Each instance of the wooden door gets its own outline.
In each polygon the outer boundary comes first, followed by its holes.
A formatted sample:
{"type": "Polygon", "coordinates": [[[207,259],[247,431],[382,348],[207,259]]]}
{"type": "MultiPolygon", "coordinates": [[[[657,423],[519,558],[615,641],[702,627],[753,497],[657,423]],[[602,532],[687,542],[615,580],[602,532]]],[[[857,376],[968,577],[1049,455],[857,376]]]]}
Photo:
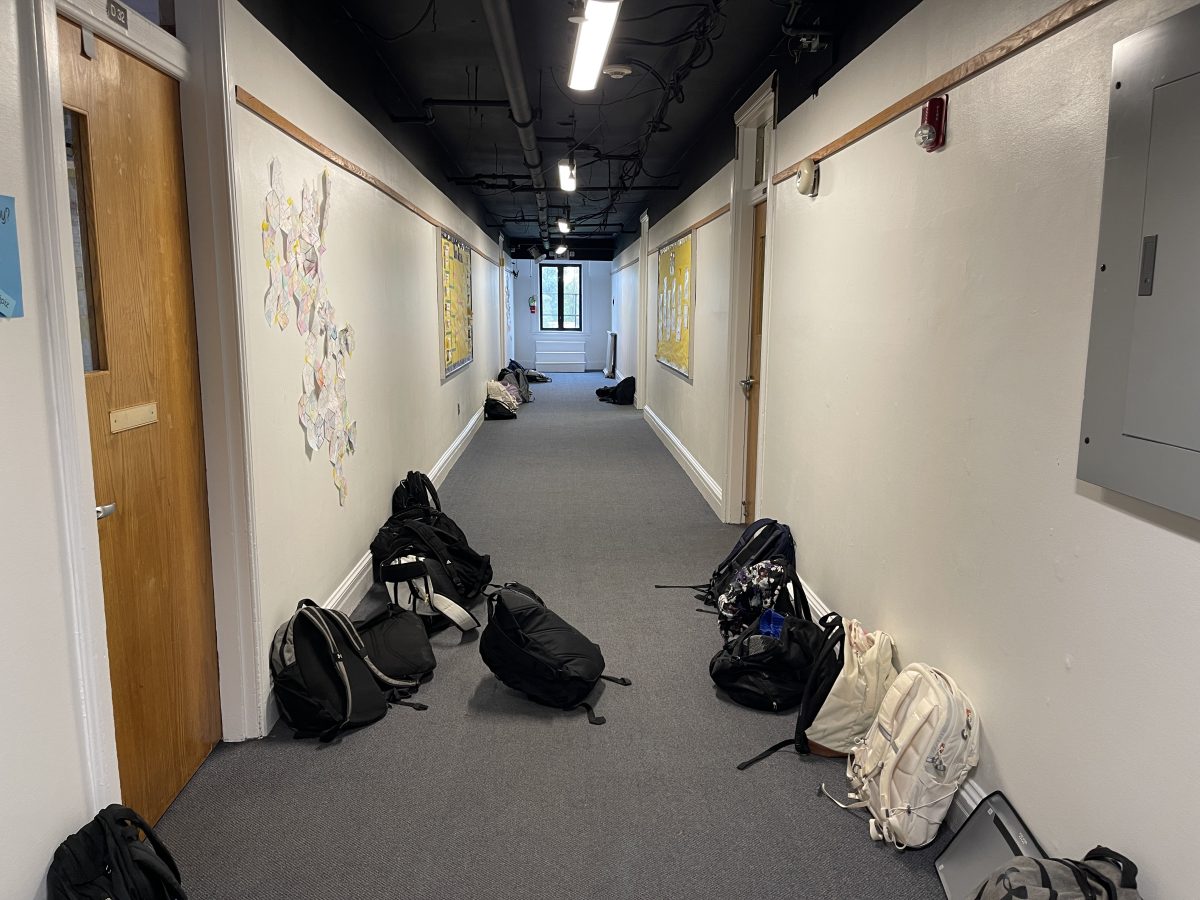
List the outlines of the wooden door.
{"type": "Polygon", "coordinates": [[[766,202],[760,202],[754,209],[754,222],[752,260],[752,286],[750,320],[750,342],[747,379],[742,383],[747,399],[745,475],[743,513],[743,520],[748,523],[756,518],[756,491],[759,427],[763,301],[765,272],[766,202]]]}
{"type": "Polygon", "coordinates": [[[98,522],[122,800],[155,823],[220,738],[214,607],[196,340],[177,82],[98,38],[92,59],[82,53],[80,28],[59,20],[60,65],[81,316],[86,387],[97,507],[115,503],[115,511],[98,522]]]}

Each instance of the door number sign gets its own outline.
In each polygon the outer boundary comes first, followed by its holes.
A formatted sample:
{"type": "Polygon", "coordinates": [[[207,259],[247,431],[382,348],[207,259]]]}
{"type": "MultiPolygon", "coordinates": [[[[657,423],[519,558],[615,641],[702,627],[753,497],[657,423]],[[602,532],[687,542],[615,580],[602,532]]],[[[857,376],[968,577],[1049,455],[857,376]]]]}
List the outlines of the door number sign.
{"type": "Polygon", "coordinates": [[[116,0],[107,0],[107,15],[110,20],[128,31],[129,19],[129,14],[127,8],[116,0]]]}

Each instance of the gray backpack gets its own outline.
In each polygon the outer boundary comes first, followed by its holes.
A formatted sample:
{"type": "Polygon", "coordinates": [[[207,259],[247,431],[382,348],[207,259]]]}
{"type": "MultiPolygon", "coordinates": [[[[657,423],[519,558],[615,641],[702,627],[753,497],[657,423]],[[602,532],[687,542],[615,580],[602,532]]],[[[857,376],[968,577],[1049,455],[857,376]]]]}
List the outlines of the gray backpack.
{"type": "Polygon", "coordinates": [[[503,369],[496,378],[503,383],[508,383],[514,385],[517,389],[522,403],[532,402],[533,396],[524,370],[503,369]]]}
{"type": "Polygon", "coordinates": [[[1131,860],[1107,848],[1098,846],[1079,861],[1053,858],[1043,859],[1021,856],[1015,857],[991,874],[972,896],[972,900],[1010,900],[1015,897],[1031,900],[1141,900],[1136,881],[1138,868],[1131,860]]]}

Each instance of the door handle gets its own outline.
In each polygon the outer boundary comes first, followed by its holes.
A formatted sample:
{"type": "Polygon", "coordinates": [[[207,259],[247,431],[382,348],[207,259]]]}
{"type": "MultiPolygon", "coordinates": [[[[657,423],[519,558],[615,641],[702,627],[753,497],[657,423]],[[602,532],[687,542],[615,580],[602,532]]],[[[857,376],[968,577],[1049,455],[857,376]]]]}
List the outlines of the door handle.
{"type": "Polygon", "coordinates": [[[99,505],[96,508],[96,519],[99,520],[112,516],[117,510],[117,504],[114,502],[109,504],[99,505]]]}
{"type": "Polygon", "coordinates": [[[752,377],[747,377],[747,378],[740,380],[739,383],[744,390],[748,391],[756,384],[756,380],[752,377]]]}

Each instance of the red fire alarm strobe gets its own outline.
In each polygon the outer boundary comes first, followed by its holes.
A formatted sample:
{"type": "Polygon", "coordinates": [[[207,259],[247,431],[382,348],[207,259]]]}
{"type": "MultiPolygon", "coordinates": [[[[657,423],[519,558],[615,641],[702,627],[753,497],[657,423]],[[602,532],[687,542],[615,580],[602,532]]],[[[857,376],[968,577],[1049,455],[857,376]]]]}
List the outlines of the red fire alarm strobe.
{"type": "Polygon", "coordinates": [[[923,107],[921,124],[914,135],[918,145],[928,152],[933,152],[943,147],[946,142],[946,125],[948,98],[944,96],[930,99],[923,107]]]}

